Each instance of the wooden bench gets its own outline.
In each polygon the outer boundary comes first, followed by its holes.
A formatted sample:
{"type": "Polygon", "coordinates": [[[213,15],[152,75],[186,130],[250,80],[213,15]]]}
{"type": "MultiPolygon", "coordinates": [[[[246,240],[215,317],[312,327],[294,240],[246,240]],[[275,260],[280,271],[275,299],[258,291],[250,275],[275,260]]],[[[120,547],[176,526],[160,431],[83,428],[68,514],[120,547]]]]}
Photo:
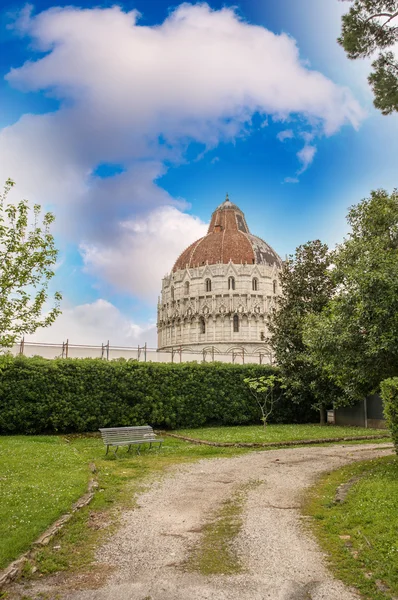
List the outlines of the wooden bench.
{"type": "Polygon", "coordinates": [[[153,443],[159,443],[159,451],[164,440],[157,437],[151,426],[137,426],[133,427],[99,428],[104,443],[107,447],[107,455],[110,445],[117,448],[114,450],[115,456],[119,446],[128,446],[128,453],[132,446],[136,445],[138,454],[140,454],[140,448],[142,444],[149,443],[151,448],[153,443]]]}

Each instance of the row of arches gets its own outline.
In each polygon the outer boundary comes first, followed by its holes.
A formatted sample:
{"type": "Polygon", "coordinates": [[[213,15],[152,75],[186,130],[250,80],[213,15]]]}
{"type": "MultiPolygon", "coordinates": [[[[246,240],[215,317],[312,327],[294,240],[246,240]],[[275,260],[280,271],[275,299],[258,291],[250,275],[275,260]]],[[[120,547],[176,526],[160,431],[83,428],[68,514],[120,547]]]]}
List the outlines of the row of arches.
{"type": "MultiPolygon", "coordinates": [[[[233,317],[233,331],[234,333],[238,333],[240,324],[239,315],[235,314],[233,317]]],[[[200,317],[199,320],[199,329],[201,334],[205,334],[206,332],[206,321],[204,317],[200,317]]]]}
{"type": "MultiPolygon", "coordinates": [[[[205,279],[205,292],[212,292],[212,282],[210,278],[205,279]]],[[[235,279],[232,275],[228,279],[228,290],[235,290],[235,279]]],[[[252,278],[252,291],[259,291],[259,283],[258,278],[252,278]]],[[[189,296],[190,290],[190,282],[186,281],[184,285],[184,294],[189,296]]],[[[277,288],[277,282],[273,280],[273,293],[276,294],[277,288]]],[[[171,299],[174,300],[174,288],[172,285],[171,290],[171,299]]]]}

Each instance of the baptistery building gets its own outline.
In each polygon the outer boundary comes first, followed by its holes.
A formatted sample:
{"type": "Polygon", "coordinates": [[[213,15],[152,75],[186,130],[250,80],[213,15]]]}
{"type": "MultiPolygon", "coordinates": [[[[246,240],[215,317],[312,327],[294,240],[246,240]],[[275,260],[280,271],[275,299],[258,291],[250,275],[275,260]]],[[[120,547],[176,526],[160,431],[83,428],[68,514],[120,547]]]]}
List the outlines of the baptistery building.
{"type": "Polygon", "coordinates": [[[158,351],[174,351],[178,348],[185,352],[223,354],[243,353],[249,356],[265,356],[269,353],[268,344],[267,316],[280,292],[278,275],[282,265],[281,258],[267,243],[250,232],[244,214],[237,205],[231,202],[228,197],[213,213],[207,234],[186,248],[177,259],[171,272],[164,277],[158,305],[158,351]]]}

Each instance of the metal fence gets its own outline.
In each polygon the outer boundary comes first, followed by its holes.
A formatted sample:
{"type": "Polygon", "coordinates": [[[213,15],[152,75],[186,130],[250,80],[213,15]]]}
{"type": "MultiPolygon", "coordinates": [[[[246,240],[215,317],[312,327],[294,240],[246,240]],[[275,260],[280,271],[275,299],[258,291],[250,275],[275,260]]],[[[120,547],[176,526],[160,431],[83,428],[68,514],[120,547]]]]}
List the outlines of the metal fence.
{"type": "Polygon", "coordinates": [[[111,345],[109,340],[99,345],[74,344],[67,340],[60,343],[43,343],[28,341],[23,338],[19,343],[15,344],[11,351],[14,355],[39,356],[50,359],[61,358],[99,358],[105,360],[110,360],[120,358],[145,362],[165,362],[169,363],[188,362],[212,362],[216,361],[234,364],[254,363],[259,364],[272,364],[272,352],[267,348],[250,355],[244,348],[236,347],[226,354],[221,354],[215,346],[210,346],[198,351],[187,351],[181,346],[172,347],[169,351],[159,351],[155,348],[150,347],[146,344],[133,347],[111,345]]]}

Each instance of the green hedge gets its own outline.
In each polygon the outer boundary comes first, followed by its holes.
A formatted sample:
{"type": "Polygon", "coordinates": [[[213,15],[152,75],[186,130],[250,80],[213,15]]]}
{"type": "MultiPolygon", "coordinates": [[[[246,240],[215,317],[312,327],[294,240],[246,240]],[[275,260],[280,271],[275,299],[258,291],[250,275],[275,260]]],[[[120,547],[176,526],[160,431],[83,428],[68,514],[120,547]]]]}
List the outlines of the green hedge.
{"type": "MultiPolygon", "coordinates": [[[[160,428],[197,427],[211,423],[228,425],[260,422],[260,414],[247,386],[242,380],[246,377],[251,377],[278,372],[274,367],[255,365],[232,365],[219,363],[199,364],[193,363],[169,364],[116,361],[107,362],[97,359],[64,359],[48,360],[37,357],[31,358],[3,356],[0,360],[0,433],[17,433],[36,434],[40,433],[96,431],[100,427],[121,426],[147,424],[160,428]]],[[[298,406],[283,398],[274,411],[271,422],[305,422],[316,420],[316,416],[309,406],[298,406]]]]}
{"type": "Polygon", "coordinates": [[[397,454],[398,454],[398,377],[395,377],[382,381],[381,386],[381,394],[384,404],[384,413],[389,427],[391,431],[393,440],[397,454]]]}

